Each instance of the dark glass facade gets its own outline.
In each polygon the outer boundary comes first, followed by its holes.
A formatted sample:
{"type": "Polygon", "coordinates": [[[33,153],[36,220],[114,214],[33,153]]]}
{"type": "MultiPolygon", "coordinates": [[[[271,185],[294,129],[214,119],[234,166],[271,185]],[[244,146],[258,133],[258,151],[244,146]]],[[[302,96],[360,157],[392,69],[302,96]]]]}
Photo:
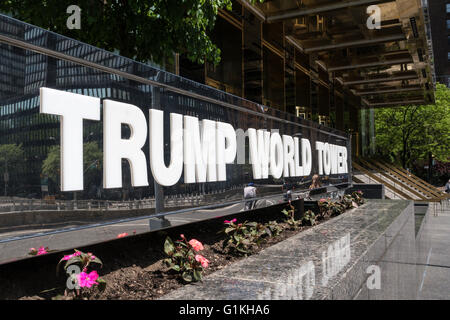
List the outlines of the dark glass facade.
{"type": "MultiPolygon", "coordinates": [[[[184,57],[180,58],[180,75],[258,103],[319,123],[328,127],[339,128],[348,132],[356,132],[360,130],[359,116],[352,123],[346,117],[336,116],[334,100],[338,96],[347,102],[341,106],[343,113],[350,112],[350,108],[359,109],[362,101],[350,92],[341,87],[337,87],[329,77],[328,72],[317,66],[316,62],[318,58],[317,54],[306,54],[286,38],[293,32],[286,23],[281,22],[271,23],[265,23],[256,15],[239,1],[233,1],[233,11],[221,10],[211,37],[221,50],[221,61],[218,66],[213,66],[209,63],[194,68],[194,64],[184,57]]],[[[324,25],[323,19],[315,17],[311,23],[320,26],[324,25]]]]}
{"type": "Polygon", "coordinates": [[[425,1],[428,6],[427,12],[429,18],[434,60],[434,68],[436,76],[436,81],[445,84],[450,88],[450,43],[448,39],[450,35],[450,2],[447,0],[429,0],[425,1]]]}

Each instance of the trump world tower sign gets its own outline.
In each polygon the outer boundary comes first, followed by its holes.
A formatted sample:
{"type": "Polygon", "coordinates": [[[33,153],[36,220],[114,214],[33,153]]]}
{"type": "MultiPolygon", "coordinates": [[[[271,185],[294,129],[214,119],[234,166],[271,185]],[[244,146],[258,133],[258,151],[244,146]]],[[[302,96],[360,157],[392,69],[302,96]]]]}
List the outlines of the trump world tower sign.
{"type": "Polygon", "coordinates": [[[0,14],[0,147],[9,150],[21,150],[3,167],[5,179],[4,199],[0,208],[0,263],[21,258],[20,252],[42,245],[58,251],[117,238],[118,233],[143,233],[180,224],[224,216],[247,210],[242,190],[250,181],[257,186],[257,195],[252,208],[270,207],[285,201],[281,187],[285,182],[294,185],[297,191],[308,190],[313,174],[321,175],[324,186],[342,187],[351,183],[351,142],[349,134],[233,95],[22,22],[0,14]]]}
{"type": "MultiPolygon", "coordinates": [[[[147,161],[146,156],[142,149],[147,139],[147,131],[150,140],[149,157],[151,172],[156,182],[163,186],[173,186],[179,181],[184,171],[184,183],[197,183],[226,181],[226,164],[234,163],[238,149],[244,155],[245,146],[241,138],[238,146],[236,130],[231,124],[174,113],[170,113],[170,163],[167,167],[164,161],[164,111],[149,109],[149,126],[142,110],[134,105],[107,99],[103,100],[103,188],[122,188],[122,159],[127,159],[131,170],[131,183],[133,187],[148,187],[147,161]],[[121,127],[123,123],[130,128],[131,136],[125,140],[121,136],[121,127]]],[[[40,112],[61,116],[61,191],[83,190],[83,119],[100,121],[100,99],[47,88],[40,88],[40,112]]],[[[274,179],[310,176],[312,164],[312,152],[310,140],[260,129],[249,128],[244,134],[248,136],[250,160],[254,180],[267,179],[270,174],[274,179]]],[[[318,174],[348,174],[347,157],[347,147],[316,141],[318,174]]]]}

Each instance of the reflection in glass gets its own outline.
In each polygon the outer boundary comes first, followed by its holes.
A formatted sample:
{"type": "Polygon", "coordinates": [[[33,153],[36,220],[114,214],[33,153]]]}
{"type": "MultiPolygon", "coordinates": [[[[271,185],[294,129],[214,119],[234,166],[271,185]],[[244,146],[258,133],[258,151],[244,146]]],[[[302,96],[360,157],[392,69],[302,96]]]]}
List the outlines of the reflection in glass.
{"type": "MultiPolygon", "coordinates": [[[[215,70],[209,70],[207,76],[233,88],[233,92],[242,95],[242,86],[246,97],[261,97],[263,82],[265,106],[210,87],[23,23],[1,15],[0,34],[68,56],[64,60],[38,52],[0,43],[1,65],[0,75],[0,174],[3,178],[2,193],[8,197],[1,200],[0,213],[0,263],[13,257],[22,257],[20,252],[5,244],[12,241],[26,251],[36,242],[54,249],[63,249],[113,239],[120,233],[133,233],[132,225],[137,224],[137,233],[147,232],[151,229],[150,218],[166,216],[171,226],[244,211],[243,187],[253,181],[259,190],[255,208],[275,205],[283,201],[281,185],[286,181],[295,185],[298,192],[308,188],[312,175],[319,171],[315,161],[310,176],[279,179],[270,178],[254,181],[248,156],[249,144],[245,134],[248,128],[278,130],[280,134],[309,139],[313,147],[316,141],[345,145],[349,142],[346,134],[297,117],[283,112],[286,102],[288,106],[309,107],[308,88],[292,91],[293,83],[309,83],[309,77],[296,70],[294,75],[292,64],[285,73],[284,58],[271,48],[264,46],[264,67],[261,63],[261,47],[244,39],[244,52],[238,50],[225,58],[225,64],[215,70]],[[149,173],[149,187],[131,187],[129,162],[122,160],[123,189],[104,189],[102,164],[103,152],[103,122],[87,120],[83,121],[84,167],[84,191],[59,192],[60,117],[40,113],[39,87],[45,87],[132,104],[140,108],[148,119],[148,108],[164,110],[164,132],[169,132],[169,114],[174,113],[229,123],[244,134],[244,162],[227,165],[227,181],[212,183],[185,184],[182,176],[176,185],[162,188],[162,198],[155,197],[155,184],[153,178],[149,173]],[[84,59],[84,65],[73,62],[72,57],[84,59]],[[285,89],[291,90],[287,102],[284,93],[285,89]],[[242,67],[244,67],[245,81],[242,85],[242,67]],[[46,239],[57,242],[42,243],[46,239]],[[106,73],[102,67],[111,68],[106,73]]],[[[244,27],[260,37],[261,24],[247,12],[244,27]]],[[[180,63],[180,72],[196,74],[200,79],[206,75],[197,66],[180,63]]],[[[326,184],[348,183],[349,174],[324,177],[326,184]]],[[[236,27],[236,33],[228,40],[236,42],[228,48],[225,40],[222,44],[225,51],[242,44],[241,31],[236,27]]],[[[170,162],[170,135],[164,134],[165,162],[170,162]]],[[[127,126],[122,126],[122,138],[128,138],[131,132],[127,126]]],[[[148,138],[142,150],[149,160],[148,138]]]]}

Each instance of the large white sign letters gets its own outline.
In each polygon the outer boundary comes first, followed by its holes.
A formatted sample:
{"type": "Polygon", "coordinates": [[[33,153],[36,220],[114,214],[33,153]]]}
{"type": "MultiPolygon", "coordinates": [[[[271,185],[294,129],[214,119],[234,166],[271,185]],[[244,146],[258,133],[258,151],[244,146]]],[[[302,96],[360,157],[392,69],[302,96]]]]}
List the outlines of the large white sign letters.
{"type": "MultiPolygon", "coordinates": [[[[170,162],[167,166],[164,160],[164,111],[149,109],[149,121],[148,125],[143,111],[135,105],[103,99],[103,188],[122,188],[122,159],[126,159],[130,165],[131,183],[134,187],[148,186],[147,160],[143,148],[149,136],[149,162],[152,175],[157,183],[163,186],[171,186],[176,184],[184,173],[184,183],[194,183],[226,181],[226,165],[234,163],[236,159],[238,164],[245,164],[245,142],[247,136],[249,143],[249,159],[252,166],[253,180],[266,179],[270,176],[274,178],[310,176],[312,166],[312,146],[308,139],[282,135],[275,131],[250,128],[245,131],[239,128],[235,129],[231,124],[174,113],[170,113],[170,162]],[[131,134],[129,138],[123,139],[121,133],[122,124],[129,126],[131,134]]],[[[83,119],[100,121],[101,99],[48,88],[40,88],[40,112],[60,116],[61,132],[61,191],[83,190],[83,119]]],[[[348,172],[346,147],[317,141],[315,147],[317,154],[319,174],[343,174],[348,172]]]]}

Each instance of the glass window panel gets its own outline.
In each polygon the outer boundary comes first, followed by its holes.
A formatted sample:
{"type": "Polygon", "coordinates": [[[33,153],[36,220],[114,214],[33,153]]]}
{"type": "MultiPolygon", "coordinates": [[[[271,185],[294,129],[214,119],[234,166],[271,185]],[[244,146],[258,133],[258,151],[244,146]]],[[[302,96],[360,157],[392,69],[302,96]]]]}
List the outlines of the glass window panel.
{"type": "Polygon", "coordinates": [[[206,84],[238,96],[242,96],[242,49],[242,31],[223,18],[218,17],[212,36],[213,43],[215,43],[221,51],[221,60],[218,65],[214,65],[211,63],[206,63],[206,84]]]}
{"type": "Polygon", "coordinates": [[[264,97],[263,104],[280,110],[284,110],[284,61],[281,57],[274,53],[272,51],[265,47],[263,53],[263,57],[264,63],[263,68],[264,74],[263,79],[264,97]]]}

